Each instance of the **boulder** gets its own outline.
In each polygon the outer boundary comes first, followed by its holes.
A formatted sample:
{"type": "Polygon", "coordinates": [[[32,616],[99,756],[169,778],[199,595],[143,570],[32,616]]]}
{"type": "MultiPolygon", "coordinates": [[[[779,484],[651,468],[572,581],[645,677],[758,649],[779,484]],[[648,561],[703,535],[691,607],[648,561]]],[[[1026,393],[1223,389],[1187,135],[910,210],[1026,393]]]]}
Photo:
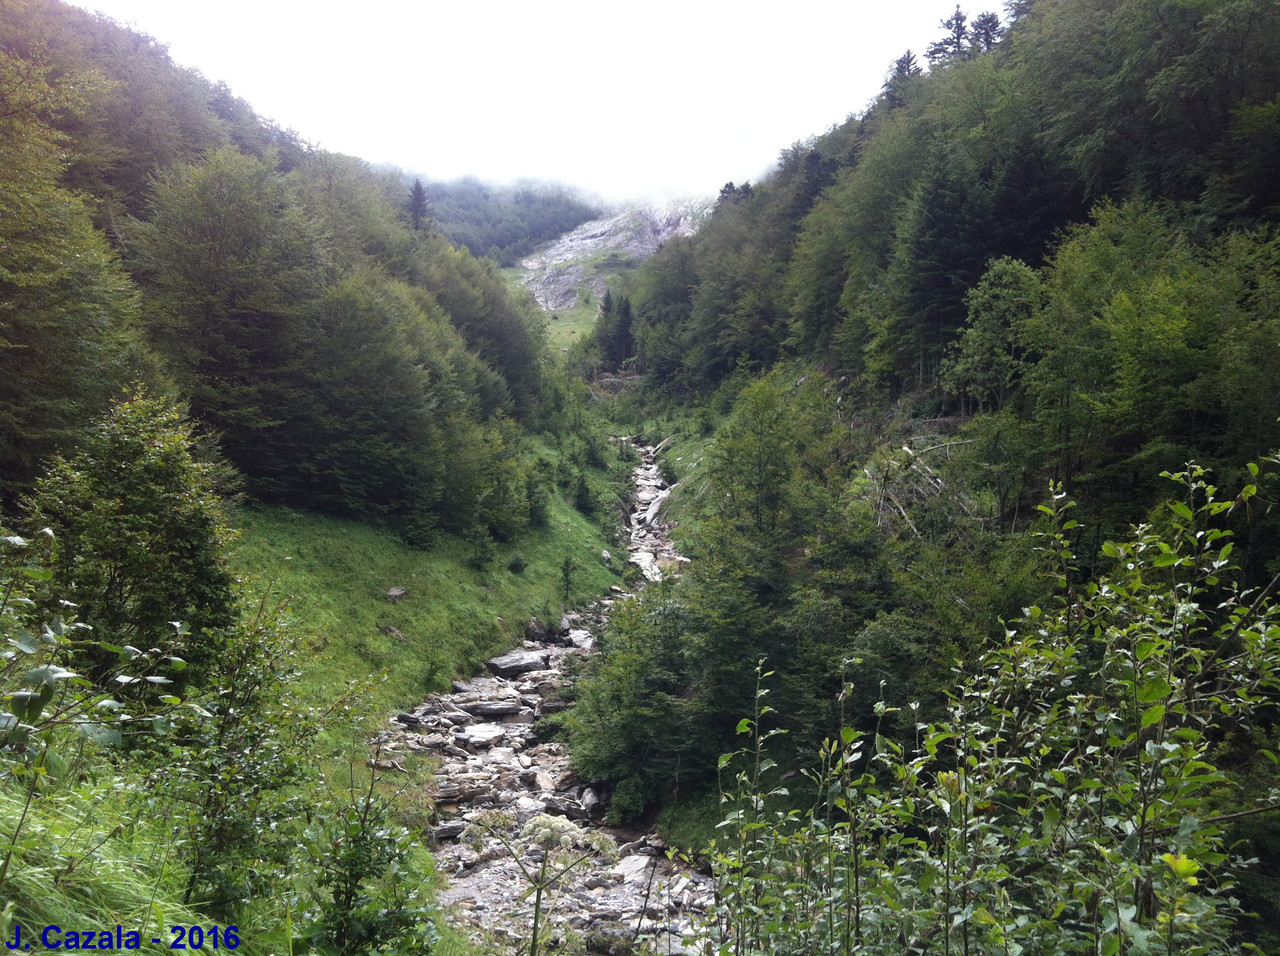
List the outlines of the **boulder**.
{"type": "Polygon", "coordinates": [[[549,774],[539,771],[534,774],[534,782],[538,790],[543,791],[552,792],[556,790],[556,786],[554,778],[549,774]]]}
{"type": "Polygon", "coordinates": [[[456,735],[455,740],[464,745],[469,744],[474,747],[487,747],[503,737],[506,731],[502,725],[491,723],[484,723],[471,726],[464,731],[456,735]]]}
{"type": "Polygon", "coordinates": [[[433,839],[437,842],[458,838],[465,830],[467,825],[466,821],[458,819],[449,821],[433,828],[432,833],[433,839]]]}
{"type": "Polygon", "coordinates": [[[489,660],[486,665],[497,677],[510,678],[532,671],[544,669],[548,666],[549,655],[546,651],[532,650],[516,650],[489,660]]]}
{"type": "Polygon", "coordinates": [[[639,882],[647,880],[650,867],[655,865],[654,858],[642,855],[623,856],[609,871],[625,882],[639,882]]]}
{"type": "Polygon", "coordinates": [[[661,570],[658,566],[656,557],[652,551],[637,550],[630,555],[629,561],[639,567],[645,578],[651,581],[660,581],[662,576],[661,570]]]}
{"type": "Polygon", "coordinates": [[[521,701],[514,699],[500,699],[498,700],[482,700],[461,704],[460,708],[473,716],[485,718],[500,717],[519,713],[521,706],[521,701]]]}

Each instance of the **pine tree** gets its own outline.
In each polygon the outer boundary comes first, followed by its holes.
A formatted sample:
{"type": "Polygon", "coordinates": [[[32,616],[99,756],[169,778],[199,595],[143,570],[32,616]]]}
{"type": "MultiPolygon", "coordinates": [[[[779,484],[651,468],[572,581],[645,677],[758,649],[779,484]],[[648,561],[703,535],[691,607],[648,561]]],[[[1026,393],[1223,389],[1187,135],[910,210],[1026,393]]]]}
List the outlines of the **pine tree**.
{"type": "Polygon", "coordinates": [[[895,109],[905,105],[907,91],[917,77],[921,76],[923,72],[913,52],[909,49],[894,62],[889,76],[881,88],[889,108],[895,109]]]}
{"type": "Polygon", "coordinates": [[[410,190],[408,211],[415,231],[422,231],[430,222],[430,202],[425,188],[420,178],[415,178],[410,190]]]}
{"type": "Polygon", "coordinates": [[[972,52],[983,53],[990,52],[999,41],[1003,33],[998,14],[987,11],[975,18],[969,32],[972,52]]]}
{"type": "Polygon", "coordinates": [[[968,57],[968,47],[967,42],[970,36],[967,26],[967,17],[957,4],[954,14],[940,23],[946,32],[943,38],[930,44],[925,55],[931,64],[937,65],[968,57]]]}
{"type": "MultiPolygon", "coordinates": [[[[138,394],[121,401],[91,432],[77,456],[57,459],[27,502],[28,522],[33,529],[51,528],[57,545],[52,577],[45,583],[40,602],[50,615],[59,613],[64,600],[75,604],[78,620],[92,626],[98,639],[122,646],[158,647],[195,665],[192,675],[214,662],[219,630],[233,623],[235,615],[234,579],[226,560],[233,535],[216,491],[217,467],[195,457],[196,437],[181,408],[167,399],[138,394]]],[[[118,662],[113,655],[93,663],[108,666],[118,662]]]]}

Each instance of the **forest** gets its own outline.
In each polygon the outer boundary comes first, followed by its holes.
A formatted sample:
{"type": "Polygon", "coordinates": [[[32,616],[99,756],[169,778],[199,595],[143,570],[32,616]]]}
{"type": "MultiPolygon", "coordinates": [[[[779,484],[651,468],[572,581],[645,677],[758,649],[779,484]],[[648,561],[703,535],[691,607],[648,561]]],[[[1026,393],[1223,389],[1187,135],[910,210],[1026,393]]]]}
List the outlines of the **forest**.
{"type": "MultiPolygon", "coordinates": [[[[313,148],[201,74],[174,65],[161,42],[55,0],[3,0],[0,6],[0,614],[0,932],[11,941],[15,928],[177,924],[235,931],[250,952],[425,952],[440,933],[429,907],[431,860],[395,805],[395,788],[370,773],[366,741],[389,709],[447,683],[520,633],[515,614],[580,588],[603,591],[612,574],[559,569],[567,547],[600,549],[613,486],[603,439],[573,402],[575,387],[547,363],[542,314],[531,298],[508,287],[494,263],[452,243],[405,173],[313,148]],[[431,608],[400,611],[354,587],[342,553],[320,553],[319,539],[440,587],[453,620],[438,623],[431,608]],[[333,590],[346,590],[338,623],[291,613],[290,599],[313,608],[331,595],[284,592],[278,581],[292,555],[328,571],[333,590]],[[407,620],[427,630],[421,646],[399,646],[407,620]],[[520,547],[549,553],[529,569],[520,547]]],[[[514,213],[495,199],[490,244],[511,247],[556,216],[586,217],[586,209],[561,210],[558,194],[528,192],[514,213]]]]}
{"type": "Polygon", "coordinates": [[[1230,953],[1280,946],[1278,701],[1280,534],[1273,504],[1280,438],[1280,6],[1268,0],[1014,0],[1002,14],[956,10],[927,50],[896,58],[875,101],[810,140],[788,146],[760,182],[725,184],[710,220],[613,284],[593,332],[561,359],[548,353],[541,311],[497,270],[597,210],[567,189],[430,183],[310,146],[217,83],[173,64],[161,42],[54,0],[0,0],[0,856],[0,927],[140,923],[217,926],[257,953],[470,953],[432,903],[432,863],[416,805],[368,768],[367,728],[522,635],[485,601],[526,579],[547,614],[607,589],[613,576],[570,555],[616,539],[629,463],[609,434],[672,439],[662,464],[687,568],[618,605],[564,712],[543,720],[542,733],[569,742],[578,774],[608,794],[610,821],[651,825],[723,887],[706,944],[715,953],[1230,953]],[[309,524],[371,530],[436,569],[434,604],[461,612],[410,675],[371,691],[386,645],[359,644],[341,618],[323,635],[235,556],[309,524]]]}
{"type": "Polygon", "coordinates": [[[432,219],[443,234],[456,245],[467,248],[474,256],[492,258],[504,267],[513,266],[539,246],[603,214],[601,207],[577,195],[573,190],[558,184],[529,182],[510,187],[492,187],[470,177],[450,182],[434,182],[423,186],[424,196],[432,219]]]}
{"type": "Polygon", "coordinates": [[[896,59],[874,104],[819,136],[785,149],[764,181],[724,185],[715,214],[692,239],[673,239],[607,302],[593,337],[569,357],[579,375],[630,374],[637,389],[612,400],[620,422],[671,422],[684,433],[682,463],[670,458],[689,569],[616,617],[565,725],[584,774],[613,781],[614,815],[682,813],[720,817],[714,799],[700,810],[690,792],[737,793],[722,870],[740,890],[724,952],[1211,952],[1274,941],[1273,798],[1272,624],[1260,618],[1276,583],[1274,456],[1280,434],[1278,172],[1280,7],[1258,2],[1061,1],[1011,5],[1008,18],[956,12],[926,52],[896,59]],[[1216,865],[1215,930],[1199,899],[1190,907],[1162,854],[1216,865]],[[1221,693],[1217,718],[1192,707],[1211,672],[1221,693]],[[746,747],[746,783],[720,756],[746,747]],[[1157,820],[1166,811],[1203,827],[1195,835],[1157,820]],[[1090,836],[1066,827],[1071,812],[1097,819],[1090,836]],[[1152,736],[1189,749],[1156,761],[1152,736]],[[1029,876],[1022,860],[1041,853],[1054,863],[1029,876]],[[1010,736],[1040,754],[1019,766],[1010,736]],[[1229,853],[1265,861],[1255,868],[1225,865],[1229,853]],[[1073,857],[1089,841],[1117,852],[1073,857]],[[1257,669],[1227,677],[1226,658],[1257,669]]]}

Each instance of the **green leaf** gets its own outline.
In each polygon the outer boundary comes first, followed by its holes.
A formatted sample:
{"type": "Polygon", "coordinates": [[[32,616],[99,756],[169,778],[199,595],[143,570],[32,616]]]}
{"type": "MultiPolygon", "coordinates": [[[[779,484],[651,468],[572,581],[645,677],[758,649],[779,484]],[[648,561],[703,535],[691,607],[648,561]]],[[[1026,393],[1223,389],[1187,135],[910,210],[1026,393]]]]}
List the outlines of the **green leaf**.
{"type": "Polygon", "coordinates": [[[9,641],[10,645],[25,654],[30,655],[36,654],[38,650],[38,646],[33,641],[31,637],[27,636],[22,638],[14,638],[9,641]]]}
{"type": "Polygon", "coordinates": [[[78,725],[78,731],[82,738],[92,741],[102,746],[116,747],[122,743],[122,734],[118,728],[98,724],[87,723],[78,725]]]}
{"type": "Polygon", "coordinates": [[[1182,560],[1179,554],[1169,551],[1156,555],[1152,562],[1153,567],[1159,568],[1171,566],[1177,564],[1182,560]]]}
{"type": "Polygon", "coordinates": [[[1174,513],[1188,521],[1194,521],[1194,516],[1189,506],[1183,502],[1179,501],[1170,503],[1169,507],[1174,513]]]}
{"type": "Polygon", "coordinates": [[[1138,702],[1147,703],[1169,696],[1172,691],[1171,685],[1162,677],[1155,677],[1144,683],[1138,693],[1138,702]]]}
{"type": "Polygon", "coordinates": [[[58,681],[77,676],[74,672],[57,665],[49,664],[29,669],[23,676],[22,683],[27,686],[42,686],[51,691],[55,688],[58,681]]]}
{"type": "Polygon", "coordinates": [[[1180,854],[1165,853],[1159,858],[1168,865],[1177,878],[1187,882],[1191,882],[1200,869],[1199,864],[1194,860],[1180,854]]]}
{"type": "Polygon", "coordinates": [[[48,697],[42,693],[26,691],[20,691],[11,695],[9,699],[9,706],[12,713],[18,720],[27,723],[34,723],[39,717],[45,705],[48,701],[48,697]]]}
{"type": "Polygon", "coordinates": [[[1142,718],[1141,727],[1145,729],[1159,722],[1165,715],[1166,709],[1163,704],[1158,704],[1146,710],[1142,718]]]}

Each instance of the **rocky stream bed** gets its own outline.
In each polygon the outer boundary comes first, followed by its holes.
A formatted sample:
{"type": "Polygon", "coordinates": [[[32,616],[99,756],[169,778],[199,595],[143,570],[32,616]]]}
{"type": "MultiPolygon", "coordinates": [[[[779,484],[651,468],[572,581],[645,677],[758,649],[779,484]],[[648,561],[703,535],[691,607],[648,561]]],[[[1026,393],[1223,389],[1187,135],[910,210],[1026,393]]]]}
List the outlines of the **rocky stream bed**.
{"type": "MultiPolygon", "coordinates": [[[[434,829],[437,865],[449,880],[439,899],[451,910],[451,921],[484,949],[512,952],[530,937],[535,910],[531,879],[541,872],[544,850],[527,836],[530,826],[554,829],[563,848],[553,851],[546,873],[581,858],[543,901],[542,935],[547,941],[576,939],[587,952],[618,954],[640,952],[634,942],[643,936],[658,953],[693,953],[696,928],[715,899],[709,877],[672,863],[657,835],[605,826],[602,793],[574,773],[564,743],[538,741],[537,720],[567,707],[561,695],[571,679],[570,658],[589,654],[614,602],[630,596],[617,586],[614,594],[564,618],[557,628],[532,620],[525,646],[487,662],[490,674],[454,684],[452,693],[431,696],[412,711],[397,715],[379,739],[381,763],[392,768],[402,752],[428,753],[439,760],[432,793],[442,822],[434,829]]],[[[669,492],[659,473],[658,447],[641,447],[642,464],[636,468],[628,556],[648,581],[658,580],[687,560],[672,547],[668,526],[659,520],[660,507],[669,492]]]]}

